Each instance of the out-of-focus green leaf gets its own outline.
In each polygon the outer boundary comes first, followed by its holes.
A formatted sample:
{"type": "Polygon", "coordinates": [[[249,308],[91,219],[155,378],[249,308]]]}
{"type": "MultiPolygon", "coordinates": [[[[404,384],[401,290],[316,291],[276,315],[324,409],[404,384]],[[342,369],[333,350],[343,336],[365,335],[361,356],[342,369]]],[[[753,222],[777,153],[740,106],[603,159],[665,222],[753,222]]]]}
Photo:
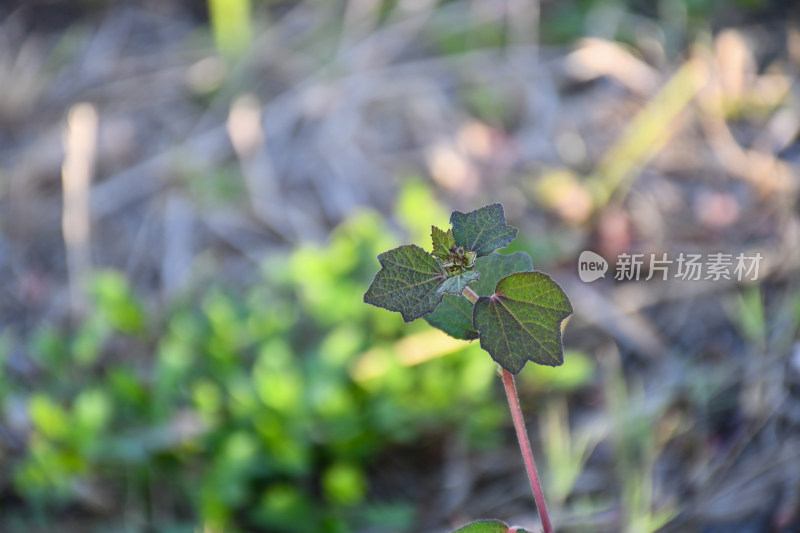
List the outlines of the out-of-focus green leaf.
{"type": "Polygon", "coordinates": [[[99,388],[93,388],[81,392],[76,399],[72,409],[74,418],[79,430],[84,431],[96,432],[104,428],[110,420],[113,410],[113,406],[109,397],[106,392],[99,388]]]}
{"type": "Polygon", "coordinates": [[[564,364],[558,367],[553,367],[537,365],[529,372],[525,372],[523,381],[529,382],[534,385],[552,390],[573,391],[585,385],[593,377],[595,370],[594,362],[585,353],[573,350],[565,350],[564,364]]]}
{"type": "Polygon", "coordinates": [[[70,429],[68,417],[64,409],[49,397],[43,394],[37,394],[31,398],[29,405],[29,414],[35,428],[44,435],[52,439],[59,439],[64,437],[69,433],[70,429]]]}
{"type": "Polygon", "coordinates": [[[756,343],[763,342],[767,334],[767,329],[761,291],[759,287],[753,287],[738,295],[738,313],[733,317],[738,320],[746,338],[752,342],[756,343]]]}
{"type": "MultiPolygon", "coordinates": [[[[430,234],[430,224],[445,228],[448,220],[448,212],[437,200],[430,185],[418,178],[410,178],[401,186],[395,208],[397,217],[402,226],[409,232],[409,242],[423,242],[430,234]]],[[[387,249],[382,247],[378,252],[387,249]]]]}
{"type": "Polygon", "coordinates": [[[73,361],[80,365],[87,366],[91,365],[96,362],[101,353],[102,349],[112,332],[105,316],[101,314],[97,313],[88,318],[80,327],[71,342],[71,353],[73,361]]]}
{"type": "Polygon", "coordinates": [[[63,371],[63,367],[70,355],[69,344],[63,336],[49,325],[44,325],[33,334],[30,343],[31,356],[39,363],[55,372],[63,371]]]}
{"type": "Polygon", "coordinates": [[[310,531],[320,531],[319,514],[315,512],[315,507],[305,494],[289,483],[274,484],[267,488],[261,498],[259,503],[254,511],[255,518],[260,524],[273,530],[278,530],[296,533],[306,533],[310,531]]]}
{"type": "Polygon", "coordinates": [[[130,334],[142,332],[145,324],[145,316],[141,305],[134,296],[127,281],[119,272],[107,271],[96,275],[91,286],[91,293],[100,314],[106,318],[112,326],[124,333],[130,334]]]}
{"type": "Polygon", "coordinates": [[[337,463],[328,468],[323,475],[322,484],[324,490],[327,498],[334,503],[342,505],[349,506],[356,504],[362,501],[366,492],[366,483],[363,472],[358,468],[351,464],[343,463],[337,463]]]}
{"type": "Polygon", "coordinates": [[[211,379],[200,379],[192,386],[192,396],[195,403],[200,412],[208,419],[213,418],[218,412],[222,403],[222,399],[219,388],[211,379]]]}
{"type": "Polygon", "coordinates": [[[237,55],[245,51],[251,42],[251,11],[250,0],[208,0],[209,6],[209,15],[217,47],[224,53],[232,55],[237,55]]]}
{"type": "Polygon", "coordinates": [[[278,340],[268,342],[262,347],[253,369],[253,383],[258,396],[265,405],[280,412],[289,413],[297,413],[301,403],[303,391],[303,384],[302,377],[294,363],[294,356],[286,343],[278,340]]]}

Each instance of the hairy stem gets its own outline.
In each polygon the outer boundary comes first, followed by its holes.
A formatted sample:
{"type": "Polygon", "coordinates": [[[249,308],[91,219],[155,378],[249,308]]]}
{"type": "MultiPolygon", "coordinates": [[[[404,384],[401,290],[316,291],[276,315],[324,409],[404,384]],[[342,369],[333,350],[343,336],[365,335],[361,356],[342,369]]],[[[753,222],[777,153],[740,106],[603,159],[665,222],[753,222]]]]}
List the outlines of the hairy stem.
{"type": "Polygon", "coordinates": [[[462,292],[462,295],[465,297],[474,305],[477,301],[479,297],[477,293],[474,292],[471,288],[467,286],[462,292]]]}
{"type": "Polygon", "coordinates": [[[543,528],[545,533],[554,533],[550,520],[528,437],[523,419],[513,375],[504,369],[502,377],[514,425],[530,483],[543,528]]]}

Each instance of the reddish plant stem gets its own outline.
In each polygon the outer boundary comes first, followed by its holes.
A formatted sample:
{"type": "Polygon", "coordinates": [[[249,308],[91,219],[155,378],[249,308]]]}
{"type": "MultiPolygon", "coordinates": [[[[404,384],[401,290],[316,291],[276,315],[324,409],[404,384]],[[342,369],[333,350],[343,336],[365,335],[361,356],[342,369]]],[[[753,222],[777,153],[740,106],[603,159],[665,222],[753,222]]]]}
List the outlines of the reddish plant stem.
{"type": "Polygon", "coordinates": [[[536,504],[542,524],[545,533],[554,533],[550,520],[541,486],[527,434],[519,402],[513,375],[504,369],[502,377],[517,436],[536,504]]]}

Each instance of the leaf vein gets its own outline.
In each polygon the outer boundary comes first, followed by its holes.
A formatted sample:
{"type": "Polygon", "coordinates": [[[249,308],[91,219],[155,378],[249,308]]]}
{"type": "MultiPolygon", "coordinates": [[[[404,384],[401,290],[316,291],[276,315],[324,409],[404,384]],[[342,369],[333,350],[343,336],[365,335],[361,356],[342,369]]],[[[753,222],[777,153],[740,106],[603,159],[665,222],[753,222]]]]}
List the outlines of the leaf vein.
{"type": "Polygon", "coordinates": [[[532,339],[532,340],[543,349],[545,348],[540,341],[536,337],[533,333],[526,328],[524,323],[517,318],[517,316],[503,303],[502,299],[497,299],[498,303],[503,306],[503,307],[512,317],[520,326],[532,339]]]}

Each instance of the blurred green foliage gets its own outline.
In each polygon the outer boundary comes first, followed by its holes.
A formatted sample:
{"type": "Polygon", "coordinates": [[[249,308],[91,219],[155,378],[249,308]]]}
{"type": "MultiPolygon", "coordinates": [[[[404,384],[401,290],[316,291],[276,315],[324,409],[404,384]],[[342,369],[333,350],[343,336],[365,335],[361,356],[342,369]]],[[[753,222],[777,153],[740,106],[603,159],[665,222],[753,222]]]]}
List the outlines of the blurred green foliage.
{"type": "MultiPolygon", "coordinates": [[[[493,388],[496,366],[477,344],[456,341],[434,332],[423,321],[405,326],[398,315],[363,304],[362,294],[377,270],[376,254],[399,243],[399,237],[379,214],[363,210],[338,227],[325,244],[305,244],[289,254],[269,257],[254,282],[242,291],[217,282],[184,298],[162,312],[149,311],[119,272],[97,273],[89,290],[93,312],[70,331],[42,325],[25,346],[39,369],[35,383],[10,382],[0,373],[0,406],[23,406],[29,425],[24,451],[4,462],[12,471],[13,491],[29,503],[0,521],[2,531],[22,531],[33,516],[48,516],[71,505],[89,506],[86,486],[96,486],[114,502],[152,531],[191,531],[202,524],[230,531],[246,531],[253,527],[274,531],[347,531],[370,525],[373,531],[407,531],[414,527],[414,502],[370,497],[370,484],[379,458],[397,447],[457,431],[475,446],[499,445],[498,427],[508,422],[502,398],[493,388]],[[162,502],[171,502],[171,509],[158,510],[162,502]]],[[[395,220],[412,235],[427,241],[431,223],[446,221],[446,212],[422,182],[410,180],[399,196],[395,220]]],[[[558,377],[532,371],[527,378],[534,387],[549,383],[565,390],[586,382],[592,372],[585,359],[576,354],[558,377]]],[[[3,358],[12,343],[4,342],[3,358]]]]}
{"type": "Polygon", "coordinates": [[[249,47],[252,38],[251,19],[251,9],[250,0],[208,0],[209,20],[217,48],[223,53],[234,57],[246,51],[249,47]]]}
{"type": "MultiPolygon", "coordinates": [[[[670,53],[679,53],[686,44],[702,33],[711,30],[711,21],[728,16],[733,12],[749,14],[761,13],[777,8],[765,0],[660,0],[652,2],[639,0],[564,0],[556,2],[541,2],[540,7],[532,4],[513,25],[507,19],[478,5],[461,13],[462,17],[453,18],[454,12],[460,12],[461,2],[450,0],[439,0],[430,4],[433,15],[423,29],[424,40],[435,52],[445,55],[456,55],[478,50],[501,48],[526,42],[533,38],[545,45],[568,45],[581,38],[589,36],[634,43],[644,33],[662,40],[670,53]],[[658,28],[658,32],[642,31],[642,27],[652,28],[654,23],[658,28]],[[651,26],[642,26],[642,21],[648,21],[651,26]]],[[[207,0],[208,23],[217,48],[222,56],[235,59],[246,53],[260,24],[278,17],[289,8],[303,4],[303,0],[207,0]]],[[[331,11],[330,23],[320,30],[308,52],[323,62],[328,61],[344,28],[341,18],[348,9],[348,2],[315,2],[331,11]]],[[[393,23],[393,17],[409,8],[396,0],[380,0],[369,4],[365,12],[375,16],[380,25],[393,23]]],[[[469,104],[490,115],[501,114],[494,96],[482,90],[468,95],[469,104]]]]}

